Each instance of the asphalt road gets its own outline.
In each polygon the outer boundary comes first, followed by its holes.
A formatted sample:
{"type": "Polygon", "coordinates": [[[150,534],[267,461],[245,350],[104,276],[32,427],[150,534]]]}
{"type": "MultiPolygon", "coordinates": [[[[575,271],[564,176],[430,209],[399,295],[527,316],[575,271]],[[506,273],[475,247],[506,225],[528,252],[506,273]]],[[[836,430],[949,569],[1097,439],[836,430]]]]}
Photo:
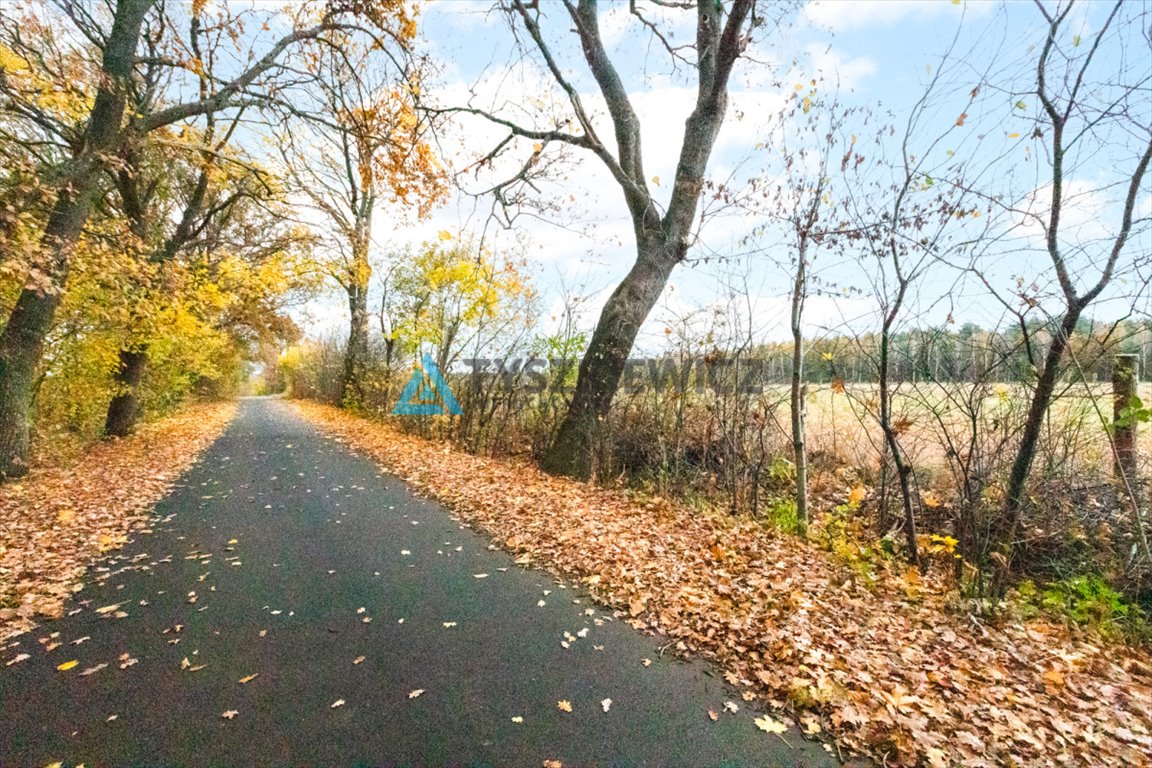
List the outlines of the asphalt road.
{"type": "Polygon", "coordinates": [[[754,728],[755,712],[706,665],[661,656],[662,639],[635,631],[570,586],[542,572],[515,565],[512,558],[367,460],[315,431],[280,400],[244,400],[235,422],[158,508],[154,527],[100,566],[107,577],[76,594],[66,616],[22,637],[0,653],[0,765],[173,766],[533,766],[556,759],[566,766],[779,766],[836,764],[822,745],[804,741],[794,726],[782,738],[754,728]],[[4,666],[22,651],[32,658],[4,666]]]}

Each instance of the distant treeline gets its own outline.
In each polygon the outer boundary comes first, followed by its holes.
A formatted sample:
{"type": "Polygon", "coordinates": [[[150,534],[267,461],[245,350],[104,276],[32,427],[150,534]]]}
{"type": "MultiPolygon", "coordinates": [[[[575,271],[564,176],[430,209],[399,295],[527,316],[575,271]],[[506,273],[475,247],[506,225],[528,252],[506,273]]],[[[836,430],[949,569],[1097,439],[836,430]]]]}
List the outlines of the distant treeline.
{"type": "MultiPolygon", "coordinates": [[[[1053,328],[1041,322],[990,332],[970,323],[955,327],[911,330],[895,334],[891,340],[891,375],[893,380],[954,382],[971,381],[1025,382],[1032,379],[1052,336],[1053,328]]],[[[1097,382],[1110,378],[1115,354],[1137,354],[1143,378],[1152,358],[1152,320],[1105,323],[1082,319],[1072,340],[1067,374],[1097,382]]],[[[857,335],[832,335],[806,341],[805,378],[808,382],[829,384],[835,382],[865,383],[875,381],[880,341],[878,333],[857,335]]],[[[768,383],[788,383],[792,368],[792,342],[781,342],[754,347],[743,356],[765,360],[761,367],[768,383]]]]}

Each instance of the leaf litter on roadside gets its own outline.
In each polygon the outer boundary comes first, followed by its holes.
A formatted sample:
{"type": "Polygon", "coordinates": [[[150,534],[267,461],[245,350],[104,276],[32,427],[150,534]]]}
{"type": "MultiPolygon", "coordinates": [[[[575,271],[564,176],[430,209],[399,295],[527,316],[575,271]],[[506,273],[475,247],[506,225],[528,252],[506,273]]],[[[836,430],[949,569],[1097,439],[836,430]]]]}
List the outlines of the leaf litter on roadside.
{"type": "Polygon", "coordinates": [[[428,495],[447,505],[466,523],[491,536],[523,566],[536,565],[570,580],[582,580],[591,593],[638,629],[658,630],[673,639],[675,651],[708,657],[769,705],[798,709],[806,732],[829,732],[844,746],[902,765],[932,764],[943,753],[959,765],[1143,765],[1152,743],[1152,666],[1138,651],[1075,636],[1065,629],[1038,621],[994,626],[952,610],[954,590],[929,576],[918,577],[916,601],[909,601],[903,574],[882,573],[869,585],[811,543],[780,535],[751,520],[700,513],[663,498],[645,498],[545,474],[526,460],[480,457],[324,406],[297,402],[299,412],[323,430],[372,457],[428,495]]]}
{"type": "MultiPolygon", "coordinates": [[[[134,436],[93,446],[78,458],[55,465],[34,466],[21,481],[0,486],[0,642],[34,627],[40,617],[59,618],[66,599],[81,588],[86,568],[110,550],[125,543],[134,532],[146,531],[154,504],[167,493],[178,478],[219,435],[235,413],[235,402],[199,405],[140,428],[134,436]]],[[[120,603],[94,609],[106,618],[126,618],[120,603]]]]}

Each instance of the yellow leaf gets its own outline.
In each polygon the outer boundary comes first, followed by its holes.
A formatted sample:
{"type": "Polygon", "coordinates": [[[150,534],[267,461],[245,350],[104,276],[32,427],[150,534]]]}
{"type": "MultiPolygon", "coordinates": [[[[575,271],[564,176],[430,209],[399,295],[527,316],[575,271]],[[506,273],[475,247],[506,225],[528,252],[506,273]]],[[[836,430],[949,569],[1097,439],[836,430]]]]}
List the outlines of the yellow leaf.
{"type": "Polygon", "coordinates": [[[1064,674],[1058,670],[1053,668],[1047,671],[1043,675],[1044,679],[1056,686],[1063,686],[1065,682],[1064,674]]]}
{"type": "Polygon", "coordinates": [[[787,731],[787,725],[766,715],[754,720],[755,726],[766,733],[775,734],[781,734],[787,731]]]}
{"type": "Polygon", "coordinates": [[[567,700],[561,700],[557,702],[558,709],[564,712],[569,713],[573,712],[572,704],[567,700]]]}
{"type": "Polygon", "coordinates": [[[1013,133],[1008,134],[1009,139],[1010,138],[1017,138],[1021,135],[1018,133],[1013,132],[1013,133]]]}
{"type": "Polygon", "coordinates": [[[254,673],[244,677],[239,680],[239,684],[245,684],[253,680],[260,675],[259,673],[254,673]]]}
{"type": "Polygon", "coordinates": [[[61,671],[66,671],[71,669],[75,667],[79,664],[78,660],[71,660],[58,665],[57,669],[61,671]]]}
{"type": "Polygon", "coordinates": [[[804,86],[802,83],[797,83],[798,84],[794,85],[794,91],[799,91],[803,90],[804,86]]]}
{"type": "Polygon", "coordinates": [[[533,143],[533,150],[536,154],[542,152],[543,144],[539,142],[533,143]]]}
{"type": "Polygon", "coordinates": [[[438,234],[438,238],[442,241],[447,241],[452,239],[452,236],[450,232],[446,230],[441,230],[438,234]]]}
{"type": "Polygon", "coordinates": [[[652,181],[656,186],[660,186],[661,182],[660,177],[656,175],[652,177],[652,181]]]}
{"type": "Polygon", "coordinates": [[[936,508],[941,506],[941,501],[931,490],[923,494],[923,502],[926,507],[931,508],[936,508]]]}
{"type": "Polygon", "coordinates": [[[809,97],[805,97],[802,104],[804,114],[805,113],[809,113],[811,106],[811,101],[809,97]]]}
{"type": "Polygon", "coordinates": [[[857,485],[850,490],[848,500],[850,504],[860,504],[866,496],[867,490],[863,485],[857,485]]]}

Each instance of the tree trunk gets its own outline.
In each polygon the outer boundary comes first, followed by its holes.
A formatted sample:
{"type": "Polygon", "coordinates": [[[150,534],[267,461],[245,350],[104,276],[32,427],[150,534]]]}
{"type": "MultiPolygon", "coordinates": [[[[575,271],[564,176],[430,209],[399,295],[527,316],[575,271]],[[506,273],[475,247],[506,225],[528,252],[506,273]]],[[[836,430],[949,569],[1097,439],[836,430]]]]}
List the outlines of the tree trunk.
{"type": "Polygon", "coordinates": [[[155,0],[121,0],[116,7],[115,16],[103,54],[101,82],[85,130],[83,142],[65,171],[64,181],[40,242],[40,269],[50,282],[49,286],[26,287],[21,293],[0,338],[0,479],[21,476],[26,472],[30,434],[32,394],[35,376],[68,273],[70,251],[80,237],[98,192],[102,155],[114,149],[121,136],[121,123],[125,109],[126,82],[132,75],[133,59],[144,17],[155,0]]]}
{"type": "Polygon", "coordinates": [[[892,395],[890,387],[890,348],[892,332],[891,323],[902,304],[907,283],[903,282],[895,305],[882,328],[880,341],[879,380],[880,424],[887,447],[893,458],[900,490],[903,515],[903,524],[909,560],[913,565],[919,567],[919,559],[915,513],[911,485],[912,466],[905,461],[896,429],[892,422],[892,395]]]}
{"type": "Polygon", "coordinates": [[[363,403],[364,397],[363,383],[368,357],[368,328],[367,285],[350,285],[347,289],[350,312],[350,323],[348,344],[346,348],[341,388],[341,407],[357,407],[363,403]]]}
{"type": "Polygon", "coordinates": [[[801,243],[793,289],[791,309],[791,329],[793,337],[791,386],[790,391],[791,424],[795,469],[795,486],[797,518],[802,535],[806,535],[809,521],[808,510],[808,472],[805,433],[805,420],[804,349],[802,320],[806,286],[805,243],[801,243]]]}
{"type": "Polygon", "coordinates": [[[581,361],[573,398],[554,440],[541,459],[541,466],[546,472],[586,479],[592,475],[594,468],[593,454],[597,446],[601,426],[606,418],[639,329],[661,295],[674,267],[683,256],[684,247],[654,246],[640,245],[636,263],[605,304],[588,348],[581,361]]]}
{"type": "Polygon", "coordinates": [[[1021,440],[1009,476],[1003,528],[1000,536],[999,549],[1002,556],[997,586],[1001,589],[1006,585],[1015,539],[1018,531],[1026,484],[1034,460],[1039,438],[1055,391],[1061,362],[1083,309],[1080,303],[1074,302],[1069,307],[1061,323],[1060,329],[1051,342],[1031,400],[1026,421],[1021,434],[1021,440]]]}
{"type": "Polygon", "coordinates": [[[116,376],[116,381],[121,390],[111,399],[107,412],[104,434],[107,437],[127,437],[134,429],[138,414],[138,391],[147,363],[147,351],[143,348],[138,349],[121,349],[119,356],[119,365],[116,376]]]}

